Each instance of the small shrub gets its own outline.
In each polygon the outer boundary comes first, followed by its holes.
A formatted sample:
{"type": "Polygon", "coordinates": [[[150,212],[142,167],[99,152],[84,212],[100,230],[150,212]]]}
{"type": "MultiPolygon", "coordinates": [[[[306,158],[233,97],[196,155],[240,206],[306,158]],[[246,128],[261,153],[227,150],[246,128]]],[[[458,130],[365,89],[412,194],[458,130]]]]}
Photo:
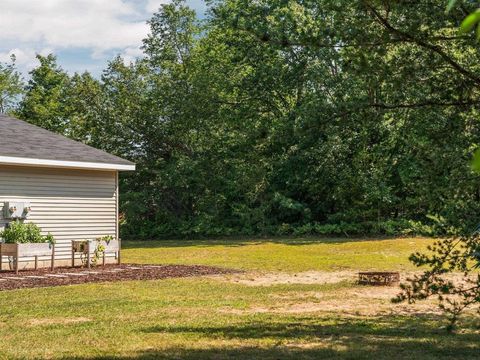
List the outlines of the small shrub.
{"type": "Polygon", "coordinates": [[[47,242],[52,244],[56,242],[53,237],[50,233],[45,236],[41,235],[41,229],[36,225],[32,223],[25,223],[18,221],[12,221],[0,234],[0,238],[2,238],[5,243],[43,243],[47,242]]]}
{"type": "Polygon", "coordinates": [[[341,221],[333,223],[320,223],[314,222],[300,225],[282,224],[276,228],[275,235],[287,235],[292,234],[296,236],[315,235],[323,235],[350,236],[359,235],[363,236],[372,235],[402,236],[406,235],[411,236],[419,235],[420,236],[434,236],[455,235],[457,230],[453,227],[447,227],[436,217],[428,217],[431,223],[427,224],[419,221],[401,219],[395,220],[374,221],[354,222],[341,221]]]}
{"type": "MultiPolygon", "coordinates": [[[[90,263],[92,266],[96,266],[102,255],[103,257],[106,247],[103,243],[104,242],[108,245],[110,241],[114,240],[114,236],[109,235],[101,237],[97,237],[95,240],[96,244],[93,252],[93,256],[90,259],[90,263]]],[[[80,254],[80,258],[84,267],[88,267],[88,246],[89,240],[83,240],[80,244],[79,250],[80,254]]]]}

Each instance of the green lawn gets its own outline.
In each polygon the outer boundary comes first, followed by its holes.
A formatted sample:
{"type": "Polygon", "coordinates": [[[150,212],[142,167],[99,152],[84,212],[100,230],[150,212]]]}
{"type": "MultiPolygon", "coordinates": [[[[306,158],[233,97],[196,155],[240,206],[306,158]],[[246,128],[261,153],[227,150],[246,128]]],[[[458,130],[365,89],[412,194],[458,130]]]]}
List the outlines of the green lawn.
{"type": "Polygon", "coordinates": [[[321,270],[330,271],[344,269],[370,269],[374,270],[389,269],[404,270],[413,268],[406,258],[414,251],[424,249],[433,240],[422,238],[392,239],[378,239],[374,240],[335,238],[300,238],[296,239],[218,240],[206,240],[146,242],[128,242],[124,244],[127,261],[142,263],[158,262],[176,264],[199,264],[229,267],[245,270],[295,272],[313,270],[321,270]]]}
{"type": "Polygon", "coordinates": [[[127,243],[123,254],[125,262],[199,264],[226,266],[245,270],[244,274],[204,278],[174,279],[155,281],[112,283],[0,292],[0,358],[11,359],[58,358],[77,359],[338,359],[478,359],[480,348],[480,335],[474,317],[469,317],[464,329],[459,334],[449,335],[442,329],[443,319],[424,305],[413,307],[390,304],[389,300],[397,289],[362,287],[348,279],[326,284],[301,282],[304,273],[320,275],[329,270],[330,277],[363,269],[385,269],[412,270],[406,258],[412,250],[424,248],[431,241],[427,239],[354,240],[296,239],[298,240],[182,241],[127,243]],[[247,282],[267,274],[289,280],[268,286],[252,286],[247,282]]]}

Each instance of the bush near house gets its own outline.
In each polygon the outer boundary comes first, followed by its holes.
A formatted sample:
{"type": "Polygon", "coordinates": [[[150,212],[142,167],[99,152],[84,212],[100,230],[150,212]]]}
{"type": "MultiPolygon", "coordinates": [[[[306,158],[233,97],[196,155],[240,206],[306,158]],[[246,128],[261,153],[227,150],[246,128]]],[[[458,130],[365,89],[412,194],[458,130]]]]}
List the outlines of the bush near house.
{"type": "Polygon", "coordinates": [[[54,237],[50,233],[47,235],[42,235],[41,230],[38,226],[33,223],[26,223],[19,221],[11,221],[8,225],[0,234],[0,238],[6,243],[46,243],[44,242],[55,243],[54,237]]]}

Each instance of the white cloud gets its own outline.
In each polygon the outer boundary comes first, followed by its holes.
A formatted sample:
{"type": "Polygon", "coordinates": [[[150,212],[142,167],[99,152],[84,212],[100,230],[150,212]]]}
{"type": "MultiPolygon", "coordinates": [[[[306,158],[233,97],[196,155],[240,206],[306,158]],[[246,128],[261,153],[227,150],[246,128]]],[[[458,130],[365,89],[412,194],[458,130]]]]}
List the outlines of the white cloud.
{"type": "Polygon", "coordinates": [[[89,48],[96,52],[101,52],[113,49],[121,49],[139,45],[148,32],[145,16],[134,5],[133,1],[117,0],[43,0],[39,1],[25,0],[2,0],[0,16],[0,42],[12,43],[12,39],[20,43],[39,44],[43,47],[49,47],[54,49],[71,48],[89,48]]]}
{"type": "Polygon", "coordinates": [[[139,48],[141,47],[129,47],[124,50],[121,54],[125,64],[127,65],[139,58],[143,56],[143,51],[139,48]]]}
{"type": "MultiPolygon", "coordinates": [[[[0,62],[8,62],[12,53],[16,54],[18,67],[24,74],[39,64],[34,55],[52,53],[57,54],[59,63],[68,72],[89,70],[98,75],[109,60],[116,54],[120,53],[127,63],[142,55],[140,47],[149,30],[146,22],[161,5],[170,2],[170,0],[0,0],[0,62]]],[[[187,3],[197,9],[204,9],[205,4],[203,0],[187,0],[187,3]]]]}
{"type": "Polygon", "coordinates": [[[152,13],[157,12],[157,11],[162,4],[166,4],[170,2],[169,0],[148,0],[147,3],[146,8],[147,12],[152,13]]]}
{"type": "Polygon", "coordinates": [[[36,59],[36,55],[39,54],[45,56],[53,52],[53,49],[49,48],[44,48],[38,51],[31,49],[25,49],[15,48],[8,51],[0,52],[0,62],[5,63],[10,63],[12,55],[15,55],[17,67],[24,72],[27,72],[39,64],[36,59]]]}

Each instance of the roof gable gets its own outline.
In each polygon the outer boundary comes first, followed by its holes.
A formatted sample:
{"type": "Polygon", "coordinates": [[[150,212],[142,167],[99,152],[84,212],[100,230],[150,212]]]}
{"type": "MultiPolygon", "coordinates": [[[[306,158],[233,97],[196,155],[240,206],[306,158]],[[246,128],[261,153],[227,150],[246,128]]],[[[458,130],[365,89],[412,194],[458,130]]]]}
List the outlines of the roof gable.
{"type": "Polygon", "coordinates": [[[121,170],[134,170],[135,165],[131,162],[103,151],[54,133],[23,121],[10,117],[4,115],[0,115],[0,164],[13,164],[35,166],[62,167],[68,167],[92,169],[121,170]]]}

